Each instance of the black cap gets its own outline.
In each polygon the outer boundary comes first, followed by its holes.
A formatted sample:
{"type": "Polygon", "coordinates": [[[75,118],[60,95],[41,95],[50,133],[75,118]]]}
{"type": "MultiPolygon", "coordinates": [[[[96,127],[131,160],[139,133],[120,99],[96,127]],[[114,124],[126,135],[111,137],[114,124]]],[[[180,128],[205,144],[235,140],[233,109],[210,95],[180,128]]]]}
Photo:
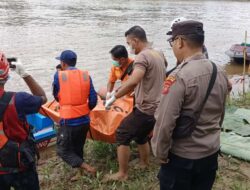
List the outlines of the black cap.
{"type": "Polygon", "coordinates": [[[169,39],[176,37],[178,35],[185,35],[192,34],[202,36],[204,36],[203,23],[202,23],[198,21],[190,20],[186,20],[188,21],[184,21],[174,24],[173,25],[171,29],[172,29],[171,31],[167,32],[167,35],[171,35],[173,36],[169,39]]]}

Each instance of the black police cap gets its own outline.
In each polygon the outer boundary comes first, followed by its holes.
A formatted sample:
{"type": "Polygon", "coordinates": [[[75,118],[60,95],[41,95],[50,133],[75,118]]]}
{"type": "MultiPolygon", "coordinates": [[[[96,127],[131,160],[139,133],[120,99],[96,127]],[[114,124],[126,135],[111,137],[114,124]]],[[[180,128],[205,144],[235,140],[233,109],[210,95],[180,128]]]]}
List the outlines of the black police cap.
{"type": "Polygon", "coordinates": [[[190,20],[186,20],[188,21],[184,21],[174,24],[173,23],[172,30],[168,32],[167,31],[167,35],[172,35],[171,39],[178,35],[187,35],[191,34],[195,35],[204,36],[203,23],[202,23],[198,21],[190,20]]]}

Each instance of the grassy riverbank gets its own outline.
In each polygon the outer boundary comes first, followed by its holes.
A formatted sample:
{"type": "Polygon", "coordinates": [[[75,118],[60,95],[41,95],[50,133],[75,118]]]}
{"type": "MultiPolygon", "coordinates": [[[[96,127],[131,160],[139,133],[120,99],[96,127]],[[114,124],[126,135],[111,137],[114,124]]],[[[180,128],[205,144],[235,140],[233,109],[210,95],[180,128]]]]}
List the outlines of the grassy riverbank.
{"type": "MultiPolygon", "coordinates": [[[[117,166],[115,146],[98,142],[88,141],[85,150],[86,158],[87,162],[96,167],[98,171],[97,173],[97,177],[93,177],[86,175],[82,176],[77,182],[70,182],[70,178],[75,174],[76,170],[74,170],[62,162],[63,161],[56,156],[53,146],[50,151],[42,153],[42,164],[38,167],[41,186],[41,190],[96,190],[94,189],[103,190],[158,190],[159,186],[157,178],[157,174],[159,169],[159,165],[156,159],[151,155],[151,165],[149,169],[145,170],[136,169],[138,154],[136,150],[136,146],[132,144],[132,151],[130,165],[130,173],[129,180],[125,182],[112,182],[106,183],[102,181],[105,174],[117,172],[117,166]]],[[[246,190],[250,189],[250,163],[243,161],[225,155],[219,158],[219,168],[214,187],[215,190],[246,190]]]]}
{"type": "MultiPolygon", "coordinates": [[[[85,154],[86,161],[96,168],[98,170],[96,178],[86,175],[82,176],[77,182],[70,182],[70,178],[77,172],[64,163],[55,155],[55,147],[51,147],[50,150],[43,151],[42,156],[41,163],[38,167],[40,181],[42,190],[159,190],[159,183],[157,177],[159,165],[156,159],[152,155],[150,159],[151,164],[149,169],[145,170],[137,169],[138,157],[137,149],[135,144],[131,144],[131,155],[129,180],[125,182],[112,182],[106,183],[102,181],[105,174],[113,173],[117,171],[118,167],[116,157],[116,147],[113,145],[88,140],[85,147],[85,154]]],[[[224,155],[223,157],[219,157],[219,168],[213,190],[250,190],[250,163],[233,158],[230,156],[224,155]]],[[[250,102],[250,93],[246,93],[245,97],[241,96],[236,99],[228,99],[227,104],[228,107],[232,106],[249,108],[250,102]]]]}

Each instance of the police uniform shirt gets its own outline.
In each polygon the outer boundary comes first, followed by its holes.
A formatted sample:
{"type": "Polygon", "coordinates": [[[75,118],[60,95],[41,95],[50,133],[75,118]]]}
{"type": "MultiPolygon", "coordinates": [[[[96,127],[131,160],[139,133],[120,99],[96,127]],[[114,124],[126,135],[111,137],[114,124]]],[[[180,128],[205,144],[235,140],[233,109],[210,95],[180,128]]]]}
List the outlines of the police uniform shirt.
{"type": "Polygon", "coordinates": [[[154,155],[160,159],[166,160],[170,151],[178,156],[189,159],[199,159],[210,155],[219,150],[220,144],[220,123],[223,118],[225,106],[225,101],[228,90],[228,80],[222,68],[217,66],[217,77],[214,86],[202,111],[196,127],[191,136],[182,139],[172,140],[172,135],[173,131],[176,126],[176,119],[179,117],[181,110],[197,111],[200,107],[205,97],[212,72],[212,64],[205,56],[199,53],[185,60],[166,78],[163,89],[159,106],[155,115],[156,119],[156,123],[154,128],[153,137],[151,142],[154,155]]]}

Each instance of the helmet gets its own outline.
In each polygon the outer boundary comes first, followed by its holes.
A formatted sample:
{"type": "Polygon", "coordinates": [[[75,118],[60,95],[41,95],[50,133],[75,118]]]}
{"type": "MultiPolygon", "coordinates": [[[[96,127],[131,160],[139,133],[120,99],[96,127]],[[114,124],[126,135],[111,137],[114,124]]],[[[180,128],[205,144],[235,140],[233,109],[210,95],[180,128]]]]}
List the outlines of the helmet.
{"type": "Polygon", "coordinates": [[[9,70],[9,64],[5,56],[1,51],[0,53],[0,80],[2,80],[7,79],[9,70]]]}
{"type": "Polygon", "coordinates": [[[179,18],[174,19],[171,23],[170,28],[171,26],[171,29],[174,24],[188,20],[189,19],[187,19],[183,17],[179,17],[179,18]]]}

